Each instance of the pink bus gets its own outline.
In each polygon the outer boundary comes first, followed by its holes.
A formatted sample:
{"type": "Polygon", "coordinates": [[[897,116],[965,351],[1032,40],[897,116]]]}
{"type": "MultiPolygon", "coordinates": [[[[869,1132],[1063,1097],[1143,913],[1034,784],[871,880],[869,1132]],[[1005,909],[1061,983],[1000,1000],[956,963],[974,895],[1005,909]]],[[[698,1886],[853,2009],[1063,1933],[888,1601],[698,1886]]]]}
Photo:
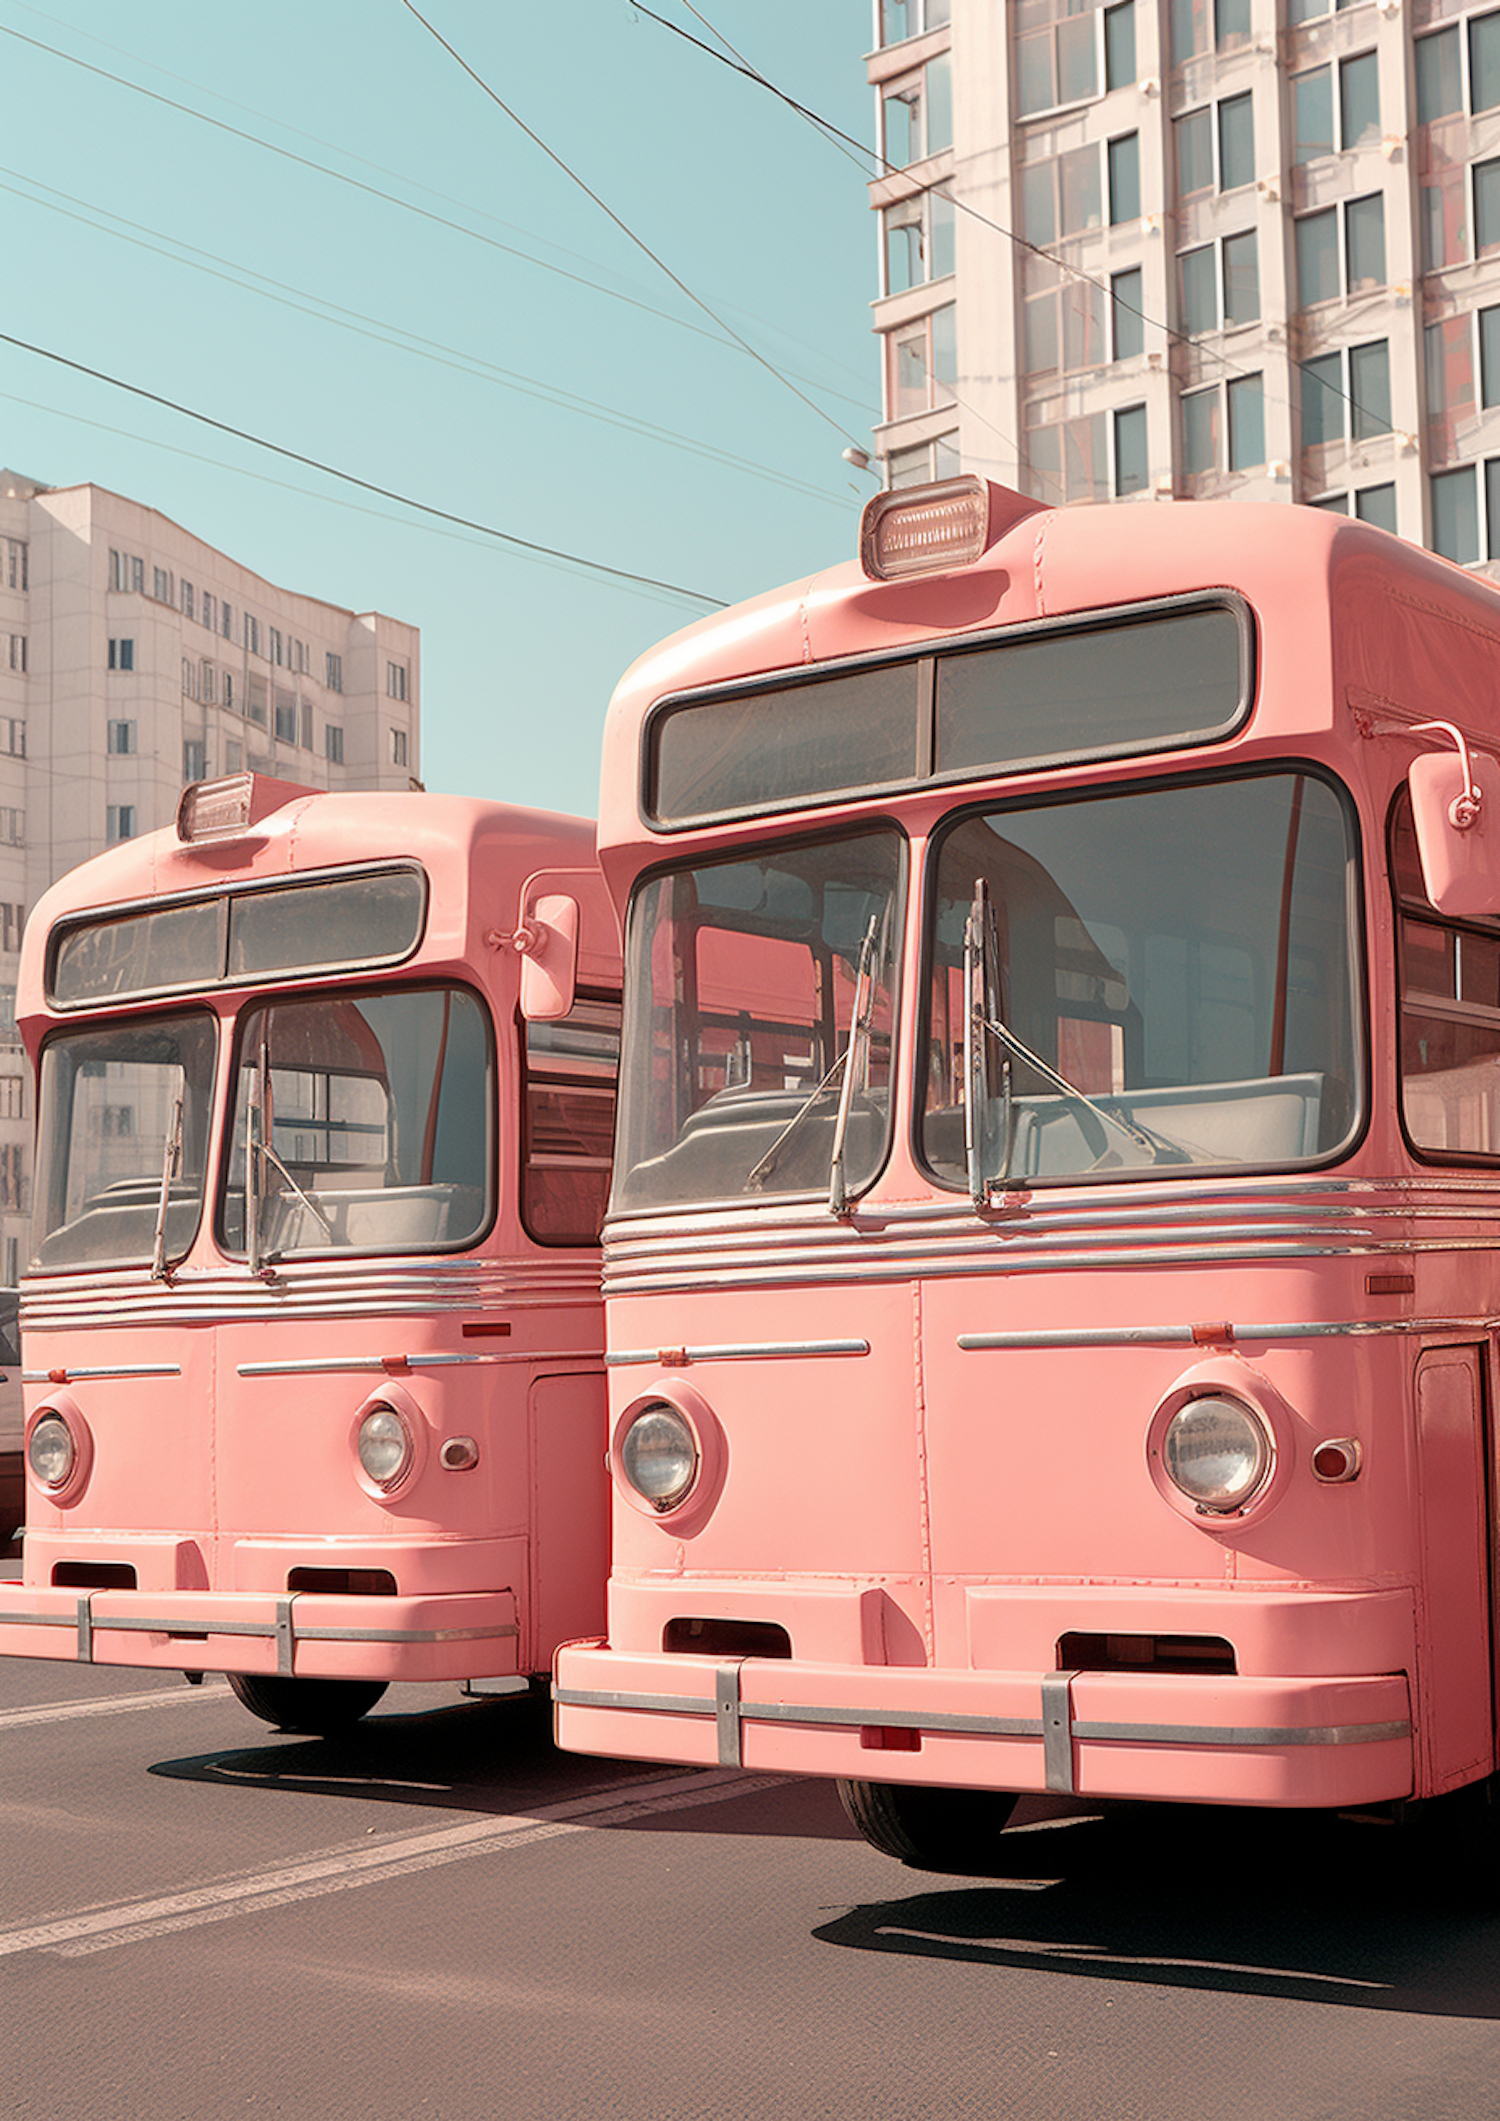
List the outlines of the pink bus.
{"type": "Polygon", "coordinates": [[[0,1585],[0,1653],[227,1674],[248,1709],[287,1728],[327,1730],[363,1715],[391,1681],[462,1681],[478,1692],[522,1692],[562,1639],[601,1622],[608,1519],[598,1237],[607,1184],[619,1023],[619,934],[597,870],[591,824],[540,812],[423,794],[322,794],[248,775],[187,790],[174,829],[121,845],[67,875],[41,899],[24,935],[18,1013],[39,1080],[33,1255],[22,1288],[27,1513],[21,1585],[0,1585]]]}
{"type": "Polygon", "coordinates": [[[1493,586],[1365,525],[1285,505],[1044,506],[966,478],[880,497],[865,514],[859,560],[700,623],[642,660],[618,690],[606,734],[600,862],[626,921],[624,1071],[605,1271],[614,1515],[607,1635],[562,1649],[554,1686],[559,1739],[576,1750],[837,1777],[850,1818],[879,1849],[930,1867],[977,1868],[1020,1792],[1296,1807],[1364,1807],[1476,1785],[1495,1769],[1496,1321],[1500,1306],[1500,604],[1493,586]]]}

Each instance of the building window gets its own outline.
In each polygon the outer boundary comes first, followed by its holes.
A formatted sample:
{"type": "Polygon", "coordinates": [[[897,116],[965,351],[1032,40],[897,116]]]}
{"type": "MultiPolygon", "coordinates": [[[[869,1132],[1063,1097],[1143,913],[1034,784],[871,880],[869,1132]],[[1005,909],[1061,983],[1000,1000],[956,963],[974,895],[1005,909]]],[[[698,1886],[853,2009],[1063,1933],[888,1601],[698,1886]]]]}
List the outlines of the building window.
{"type": "Polygon", "coordinates": [[[957,433],[936,436],[932,441],[890,452],[885,461],[887,489],[896,490],[957,476],[961,469],[957,433]]]}
{"type": "Polygon", "coordinates": [[[1105,8],[1103,14],[1105,77],[1106,90],[1112,91],[1135,82],[1137,77],[1136,33],[1134,0],[1123,0],[1123,4],[1105,8]]]}
{"type": "Polygon", "coordinates": [[[0,717],[0,750],[11,756],[24,758],[26,754],[26,723],[24,719],[9,717],[0,717]]]}
{"type": "Polygon", "coordinates": [[[1028,240],[1045,248],[1056,240],[1102,226],[1103,214],[1098,145],[1092,142],[1067,153],[1028,165],[1023,169],[1021,182],[1023,231],[1028,240]]]}
{"type": "Polygon", "coordinates": [[[1467,110],[1475,114],[1500,106],[1500,9],[1469,18],[1466,35],[1457,23],[1416,40],[1417,123],[1424,125],[1467,110]]]}
{"type": "Polygon", "coordinates": [[[1476,410],[1475,385],[1474,326],[1470,315],[1446,319],[1424,327],[1425,388],[1429,446],[1441,457],[1455,453],[1457,423],[1473,419],[1476,410]]]}
{"type": "Polygon", "coordinates": [[[108,642],[108,668],[112,671],[134,671],[134,638],[112,638],[108,642]]]}
{"type": "Polygon", "coordinates": [[[951,22],[951,0],[880,0],[880,34],[882,47],[900,42],[951,22]]]}
{"type": "Polygon", "coordinates": [[[1178,196],[1184,199],[1217,191],[1226,192],[1254,182],[1253,97],[1249,92],[1222,100],[1216,107],[1206,105],[1173,121],[1178,196]]]}
{"type": "Polygon", "coordinates": [[[951,274],[955,268],[954,209],[951,194],[945,189],[933,188],[885,210],[884,223],[885,295],[897,294],[928,281],[951,274]]]}
{"type": "Polygon", "coordinates": [[[206,779],[206,742],[200,739],[185,739],[182,748],[183,757],[182,772],[184,783],[190,784],[206,779]]]}
{"type": "Polygon", "coordinates": [[[1097,93],[1096,24],[1091,15],[1077,15],[1015,38],[1018,116],[1024,117],[1055,107],[1091,98],[1097,93]]]}
{"type": "Polygon", "coordinates": [[[393,727],[389,728],[389,746],[391,763],[396,766],[405,768],[408,764],[408,733],[404,728],[393,727]]]}
{"type": "Polygon", "coordinates": [[[24,1085],[24,1077],[14,1074],[0,1075],[0,1119],[25,1119],[24,1085]]]}
{"type": "Polygon", "coordinates": [[[109,589],[116,592],[126,590],[128,583],[128,563],[125,555],[114,549],[109,549],[109,589]]]}
{"type": "Polygon", "coordinates": [[[243,769],[244,757],[244,747],[239,741],[227,740],[224,746],[224,770],[226,775],[238,773],[243,769]]]}
{"type": "Polygon", "coordinates": [[[217,696],[217,687],[215,665],[205,660],[201,666],[201,697],[206,704],[214,704],[217,696]]]}
{"type": "Polygon", "coordinates": [[[261,632],[259,619],[246,611],[244,615],[244,646],[249,653],[259,655],[261,651],[261,632]]]}
{"type": "Polygon", "coordinates": [[[174,601],[173,590],[173,579],[170,572],[159,567],[153,567],[153,597],[156,601],[169,604],[174,601]]]}
{"type": "Polygon", "coordinates": [[[1116,410],[1113,416],[1114,430],[1114,492],[1118,498],[1146,489],[1149,479],[1149,462],[1147,438],[1147,413],[1144,404],[1116,410]]]}
{"type": "Polygon", "coordinates": [[[220,630],[223,638],[232,639],[233,617],[233,607],[227,602],[221,602],[220,609],[220,630]]]}
{"type": "Polygon", "coordinates": [[[1329,353],[1301,364],[1301,441],[1304,449],[1344,439],[1346,431],[1345,412],[1349,414],[1347,431],[1355,442],[1391,432],[1391,403],[1388,341],[1381,340],[1329,353]]]}
{"type": "Polygon", "coordinates": [[[1373,50],[1339,61],[1336,105],[1333,67],[1325,64],[1292,77],[1293,161],[1297,166],[1339,151],[1347,151],[1377,140],[1380,135],[1377,60],[1373,50]]]}
{"type": "Polygon", "coordinates": [[[343,729],[341,725],[330,722],[325,724],[325,757],[328,763],[342,765],[344,758],[343,729]]]}
{"type": "Polygon", "coordinates": [[[881,99],[881,153],[887,168],[904,168],[952,145],[952,85],[950,57],[945,53],[934,58],[921,71],[884,87],[881,99]]]}
{"type": "Polygon", "coordinates": [[[1143,276],[1138,266],[1111,275],[1111,319],[1112,359],[1116,362],[1140,356],[1144,350],[1143,276]]]}
{"type": "Polygon", "coordinates": [[[1260,315],[1257,238],[1253,229],[1178,255],[1180,328],[1191,337],[1218,330],[1221,318],[1226,328],[1256,322],[1260,315]]]}
{"type": "Polygon", "coordinates": [[[1303,307],[1384,286],[1386,278],[1384,197],[1377,193],[1346,202],[1342,209],[1331,207],[1300,218],[1295,224],[1298,306],[1303,307]]]}
{"type": "Polygon", "coordinates": [[[408,673],[406,665],[393,661],[387,661],[387,697],[406,703],[408,697],[408,673]]]}
{"type": "Polygon", "coordinates": [[[0,842],[13,846],[25,845],[24,812],[17,808],[0,808],[0,842]]]}
{"type": "Polygon", "coordinates": [[[191,620],[195,619],[195,597],[194,586],[184,579],[180,583],[180,590],[181,608],[184,616],[191,620]]]}
{"type": "Polygon", "coordinates": [[[275,694],[275,733],[278,740],[296,746],[298,731],[298,715],[295,695],[277,686],[275,694]]]}
{"type": "Polygon", "coordinates": [[[1250,0],[1170,0],[1169,22],[1170,62],[1174,67],[1214,49],[1226,51],[1241,47],[1250,40],[1250,0]]]}
{"type": "Polygon", "coordinates": [[[28,668],[27,635],[11,633],[8,637],[8,667],[13,673],[25,674],[28,668]]]}
{"type": "Polygon", "coordinates": [[[325,682],[328,689],[337,692],[342,692],[343,686],[342,659],[340,655],[330,652],[325,653],[325,682]]]}
{"type": "Polygon", "coordinates": [[[278,667],[284,667],[284,642],[282,633],[277,627],[268,627],[269,643],[268,655],[273,664],[278,667]]]}
{"type": "Polygon", "coordinates": [[[4,567],[4,580],[8,589],[26,591],[28,587],[28,546],[26,541],[7,538],[5,542],[4,567]]]}
{"type": "Polygon", "coordinates": [[[205,591],[202,596],[201,605],[201,617],[203,625],[210,631],[216,630],[216,599],[212,594],[205,591]]]}
{"type": "Polygon", "coordinates": [[[267,727],[269,702],[267,680],[254,674],[247,676],[246,683],[245,718],[263,728],[267,727]]]}
{"type": "Polygon", "coordinates": [[[1254,469],[1265,462],[1263,392],[1263,378],[1258,373],[1185,395],[1181,400],[1183,471],[1191,478],[1226,469],[1234,473],[1254,469]]]}
{"type": "Polygon", "coordinates": [[[107,723],[107,750],[110,755],[134,755],[137,749],[136,736],[137,726],[135,720],[113,719],[107,723]]]}
{"type": "MultiPolygon", "coordinates": [[[[1070,373],[1102,365],[1106,359],[1103,290],[1089,281],[1058,276],[1061,284],[1026,301],[1024,315],[1026,376],[1040,377],[1061,372],[1070,373]]],[[[1050,269],[1036,261],[1042,270],[1050,269]]]]}
{"type": "Polygon", "coordinates": [[[1140,217],[1140,171],[1138,134],[1134,132],[1109,140],[1107,148],[1110,224],[1115,227],[1140,217]]]}
{"type": "Polygon", "coordinates": [[[953,402],[957,377],[955,304],[949,304],[888,333],[888,418],[895,419],[953,402]]]}
{"type": "Polygon", "coordinates": [[[222,702],[225,708],[232,711],[235,706],[234,674],[227,669],[223,674],[222,702]]]}
{"type": "Polygon", "coordinates": [[[135,834],[135,806],[129,804],[107,805],[107,840],[112,844],[133,838],[135,834]]]}
{"type": "Polygon", "coordinates": [[[182,690],[185,696],[194,699],[199,698],[200,688],[199,666],[196,658],[182,657],[182,690]]]}
{"type": "Polygon", "coordinates": [[[1102,412],[1054,424],[1040,425],[1030,430],[1026,437],[1027,464],[1032,490],[1042,499],[1071,501],[1108,498],[1110,488],[1106,415],[1102,412]]]}

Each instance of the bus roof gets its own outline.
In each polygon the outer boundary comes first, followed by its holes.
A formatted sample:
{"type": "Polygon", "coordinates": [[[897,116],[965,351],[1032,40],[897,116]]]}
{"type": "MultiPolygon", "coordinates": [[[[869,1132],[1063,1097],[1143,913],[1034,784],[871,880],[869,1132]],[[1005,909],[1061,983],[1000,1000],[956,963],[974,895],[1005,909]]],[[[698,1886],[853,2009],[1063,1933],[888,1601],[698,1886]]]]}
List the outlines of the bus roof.
{"type": "Polygon", "coordinates": [[[606,721],[599,838],[606,869],[610,850],[671,844],[640,817],[640,758],[644,718],[659,699],[706,687],[949,639],[1197,591],[1239,591],[1262,620],[1260,696],[1252,726],[1256,738],[1286,737],[1330,727],[1332,694],[1312,674],[1338,669],[1350,704],[1399,705],[1403,672],[1415,670],[1430,710],[1435,688],[1448,702],[1440,711],[1482,733],[1500,726],[1495,652],[1500,650],[1500,590],[1452,563],[1365,524],[1309,507],[1235,502],[1073,505],[1055,510],[995,487],[989,548],[969,566],[890,582],[872,581],[854,560],[736,605],[671,636],[637,661],[618,686],[606,721]],[[1447,620],[1435,666],[1432,619],[1447,620]]]}

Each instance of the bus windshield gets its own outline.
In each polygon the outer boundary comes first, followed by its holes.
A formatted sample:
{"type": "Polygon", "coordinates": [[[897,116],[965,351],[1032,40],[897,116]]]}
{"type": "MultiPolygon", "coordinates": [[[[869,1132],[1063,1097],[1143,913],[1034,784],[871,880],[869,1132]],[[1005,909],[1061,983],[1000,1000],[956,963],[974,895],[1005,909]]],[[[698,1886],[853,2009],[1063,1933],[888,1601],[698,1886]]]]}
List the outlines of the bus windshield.
{"type": "Polygon", "coordinates": [[[939,839],[930,949],[922,1155],[935,1176],[983,1196],[991,1186],[1190,1166],[1277,1167],[1328,1157],[1353,1134],[1359,1106],[1351,837],[1343,804],[1327,781],[1306,772],[1283,772],[967,814],[939,839]]]}
{"type": "Polygon", "coordinates": [[[220,1214],[223,1247],[260,1262],[306,1252],[428,1250],[473,1242],[489,1224],[493,1202],[490,1046],[484,1013],[475,997],[461,988],[407,988],[279,1000],[247,1011],[240,1023],[233,1131],[220,1214]]]}
{"type": "Polygon", "coordinates": [[[628,926],[626,1062],[613,1205],[618,1212],[700,1201],[824,1191],[837,1199],[871,1179],[884,1160],[889,1139],[891,1050],[903,856],[900,837],[887,829],[809,845],[776,845],[759,854],[658,874],[637,889],[628,926]]]}
{"type": "Polygon", "coordinates": [[[192,1243],[202,1208],[216,1046],[216,1023],[210,1014],[198,1011],[64,1033],[50,1039],[42,1054],[39,1089],[38,1154],[33,1269],[43,1271],[181,1257],[192,1243]]]}

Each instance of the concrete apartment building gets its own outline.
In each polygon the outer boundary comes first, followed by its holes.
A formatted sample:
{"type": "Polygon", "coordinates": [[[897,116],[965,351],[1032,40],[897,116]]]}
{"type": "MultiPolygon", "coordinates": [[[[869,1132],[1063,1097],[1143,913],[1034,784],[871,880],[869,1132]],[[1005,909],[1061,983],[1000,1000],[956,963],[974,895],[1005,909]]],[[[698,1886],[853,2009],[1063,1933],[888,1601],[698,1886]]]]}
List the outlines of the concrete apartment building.
{"type": "Polygon", "coordinates": [[[884,349],[884,420],[877,439],[889,483],[900,485],[964,468],[1055,500],[1225,496],[1306,502],[1358,515],[1489,574],[1500,573],[1500,7],[1436,0],[875,0],[878,47],[868,62],[889,171],[870,188],[881,223],[881,291],[873,311],[884,349]]]}
{"type": "Polygon", "coordinates": [[[0,1282],[13,1286],[28,1251],[31,1107],[24,1055],[14,1030],[17,954],[25,912],[60,874],[111,843],[170,824],[185,782],[249,769],[321,789],[409,788],[419,771],[419,635],[416,628],[378,614],[359,614],[274,585],[146,506],[91,485],[56,490],[11,472],[0,472],[0,1282]]]}

